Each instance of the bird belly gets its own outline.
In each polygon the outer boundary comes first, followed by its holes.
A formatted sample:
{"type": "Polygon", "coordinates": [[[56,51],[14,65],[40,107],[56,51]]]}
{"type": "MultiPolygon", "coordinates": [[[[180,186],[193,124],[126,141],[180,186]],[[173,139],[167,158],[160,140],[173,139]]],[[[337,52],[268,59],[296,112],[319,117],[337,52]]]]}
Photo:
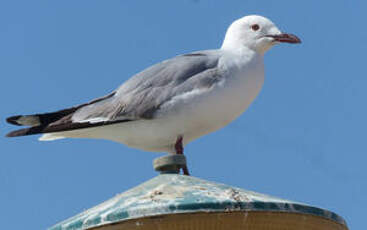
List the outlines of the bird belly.
{"type": "Polygon", "coordinates": [[[239,78],[232,79],[224,86],[210,93],[201,101],[195,106],[196,109],[189,111],[192,113],[184,115],[182,112],[182,116],[180,119],[185,121],[184,130],[184,141],[189,142],[195,139],[224,127],[237,118],[246,110],[259,93],[262,87],[264,79],[263,75],[254,75],[244,78],[239,77],[239,78]]]}

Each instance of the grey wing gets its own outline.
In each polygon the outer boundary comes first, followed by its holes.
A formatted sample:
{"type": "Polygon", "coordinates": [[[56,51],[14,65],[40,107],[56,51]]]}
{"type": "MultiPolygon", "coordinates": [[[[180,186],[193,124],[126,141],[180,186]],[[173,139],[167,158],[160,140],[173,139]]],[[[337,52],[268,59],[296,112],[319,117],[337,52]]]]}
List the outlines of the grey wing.
{"type": "Polygon", "coordinates": [[[173,97],[198,88],[209,88],[216,82],[220,80],[217,67],[220,56],[220,53],[216,51],[204,51],[200,52],[184,55],[173,58],[157,64],[141,72],[134,76],[118,88],[114,96],[94,104],[81,108],[75,112],[72,118],[73,122],[100,122],[124,120],[152,119],[159,109],[161,105],[168,101],[173,97]]]}
{"type": "Polygon", "coordinates": [[[174,97],[196,89],[210,89],[216,82],[220,81],[221,77],[217,68],[220,57],[220,51],[204,51],[195,53],[179,56],[157,64],[136,75],[120,86],[117,90],[106,96],[81,105],[58,111],[49,113],[28,115],[19,115],[6,118],[7,122],[16,125],[32,126],[31,127],[13,131],[7,134],[8,137],[12,137],[45,133],[57,132],[87,128],[111,124],[119,122],[127,122],[140,119],[152,119],[161,106],[170,100],[174,97]]]}

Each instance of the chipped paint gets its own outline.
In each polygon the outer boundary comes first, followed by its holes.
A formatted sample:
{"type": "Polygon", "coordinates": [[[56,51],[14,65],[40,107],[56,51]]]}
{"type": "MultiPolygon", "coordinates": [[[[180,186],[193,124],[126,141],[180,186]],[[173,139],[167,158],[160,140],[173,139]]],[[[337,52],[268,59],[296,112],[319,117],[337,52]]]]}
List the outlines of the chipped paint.
{"type": "MultiPolygon", "coordinates": [[[[176,174],[162,174],[138,186],[123,193],[117,195],[111,199],[95,207],[85,211],[50,228],[50,230],[73,230],[86,229],[94,227],[118,222],[131,219],[135,219],[143,217],[177,213],[208,212],[243,211],[269,211],[310,214],[326,218],[345,225],[345,221],[333,212],[291,201],[273,197],[266,195],[199,179],[194,177],[184,176],[176,174]]],[[[247,212],[244,212],[244,222],[247,218],[247,212]]],[[[142,224],[138,220],[135,225],[142,224]]]]}

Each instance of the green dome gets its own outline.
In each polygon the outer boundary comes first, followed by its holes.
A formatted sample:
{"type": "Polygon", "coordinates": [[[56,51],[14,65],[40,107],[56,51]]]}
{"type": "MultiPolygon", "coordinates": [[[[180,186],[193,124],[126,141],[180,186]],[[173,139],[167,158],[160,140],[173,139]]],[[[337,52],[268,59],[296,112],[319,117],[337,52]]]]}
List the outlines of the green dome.
{"type": "Polygon", "coordinates": [[[103,203],[66,220],[50,228],[52,230],[70,230],[85,229],[146,217],[152,217],[170,214],[219,212],[256,211],[291,213],[307,214],[320,217],[340,224],[346,226],[345,221],[335,213],[322,209],[291,201],[277,198],[225,185],[207,181],[193,177],[174,174],[162,174],[158,176],[103,203]]]}

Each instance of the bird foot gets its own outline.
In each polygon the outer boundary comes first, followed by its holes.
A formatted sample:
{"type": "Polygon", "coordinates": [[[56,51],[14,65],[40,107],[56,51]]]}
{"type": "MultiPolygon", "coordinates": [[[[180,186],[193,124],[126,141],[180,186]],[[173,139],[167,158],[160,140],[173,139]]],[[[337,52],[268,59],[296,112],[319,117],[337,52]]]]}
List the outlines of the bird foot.
{"type": "MultiPolygon", "coordinates": [[[[182,140],[183,142],[183,138],[182,136],[178,136],[175,144],[175,150],[176,154],[179,154],[184,155],[184,150],[182,140]]],[[[187,165],[185,165],[182,167],[183,173],[184,175],[188,175],[188,176],[190,175],[189,172],[187,165]]]]}

